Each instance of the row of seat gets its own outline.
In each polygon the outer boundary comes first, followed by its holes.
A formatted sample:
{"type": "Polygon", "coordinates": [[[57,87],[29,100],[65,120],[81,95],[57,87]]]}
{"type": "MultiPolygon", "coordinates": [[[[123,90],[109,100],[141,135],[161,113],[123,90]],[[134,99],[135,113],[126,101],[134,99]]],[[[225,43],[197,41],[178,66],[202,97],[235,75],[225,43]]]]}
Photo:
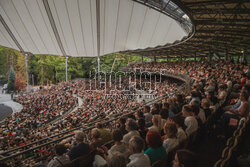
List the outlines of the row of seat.
{"type": "Polygon", "coordinates": [[[237,166],[236,161],[235,161],[237,157],[240,153],[240,150],[242,142],[241,142],[244,138],[246,134],[247,128],[249,131],[250,125],[250,112],[247,118],[243,118],[240,120],[238,125],[232,136],[227,140],[226,145],[222,152],[221,157],[214,165],[214,167],[226,167],[237,166]]]}

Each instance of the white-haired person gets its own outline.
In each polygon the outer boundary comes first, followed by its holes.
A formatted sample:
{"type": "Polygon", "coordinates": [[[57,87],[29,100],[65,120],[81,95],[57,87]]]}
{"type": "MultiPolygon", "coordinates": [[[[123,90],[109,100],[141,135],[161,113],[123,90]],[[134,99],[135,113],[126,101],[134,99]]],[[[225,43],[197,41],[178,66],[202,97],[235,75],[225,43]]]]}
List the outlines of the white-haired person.
{"type": "Polygon", "coordinates": [[[140,133],[138,131],[138,126],[135,120],[131,119],[129,119],[127,120],[125,126],[126,124],[126,130],[129,132],[123,136],[123,138],[122,142],[124,142],[127,146],[129,142],[129,140],[132,138],[130,137],[136,136],[140,136],[140,133]]]}
{"type": "Polygon", "coordinates": [[[130,161],[127,165],[127,167],[150,167],[150,160],[148,156],[143,153],[144,145],[145,142],[144,141],[140,136],[133,136],[129,141],[129,149],[131,152],[132,153],[129,158],[130,160],[130,161]]]}

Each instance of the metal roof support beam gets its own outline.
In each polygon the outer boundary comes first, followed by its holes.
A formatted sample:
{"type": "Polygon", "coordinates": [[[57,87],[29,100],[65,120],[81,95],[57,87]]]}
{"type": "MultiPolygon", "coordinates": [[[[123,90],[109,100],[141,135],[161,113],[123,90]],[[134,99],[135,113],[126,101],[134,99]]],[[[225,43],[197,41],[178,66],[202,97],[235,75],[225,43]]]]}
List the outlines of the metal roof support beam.
{"type": "Polygon", "coordinates": [[[66,77],[66,82],[68,82],[68,56],[65,57],[65,61],[66,71],[65,70],[66,77]]]}
{"type": "MultiPolygon", "coordinates": [[[[212,21],[202,20],[198,20],[196,21],[197,25],[208,25],[221,26],[225,26],[240,27],[244,27],[248,28],[250,26],[247,24],[232,23],[218,22],[214,21],[214,22],[212,21]]],[[[236,18],[234,21],[237,22],[236,18]]]]}
{"type": "Polygon", "coordinates": [[[222,28],[220,29],[215,30],[207,29],[202,29],[196,30],[196,33],[214,33],[218,31],[218,32],[223,33],[231,33],[229,34],[234,33],[232,34],[237,33],[242,34],[242,32],[246,33],[250,33],[250,30],[248,29],[231,28],[229,29],[222,28]]]}
{"type": "MultiPolygon", "coordinates": [[[[212,0],[208,1],[204,1],[192,2],[187,2],[183,4],[190,7],[193,6],[208,5],[218,4],[219,3],[228,4],[232,4],[239,3],[239,1],[237,0],[226,0],[228,1],[222,0],[212,0]]],[[[246,1],[247,0],[242,0],[242,2],[246,1]]]]}
{"type": "Polygon", "coordinates": [[[236,10],[232,8],[231,10],[231,8],[225,9],[211,9],[213,8],[208,9],[204,9],[198,8],[199,9],[194,9],[191,11],[195,14],[221,14],[219,13],[228,14],[250,14],[250,11],[247,9],[236,10]]]}
{"type": "Polygon", "coordinates": [[[17,40],[12,32],[9,27],[6,23],[2,16],[0,14],[0,21],[8,33],[11,38],[22,53],[23,52],[25,51],[23,49],[17,40]]]}
{"type": "Polygon", "coordinates": [[[61,41],[61,39],[58,32],[53,16],[49,5],[48,0],[43,0],[43,3],[47,14],[51,25],[53,31],[59,47],[64,57],[65,55],[66,57],[66,53],[65,50],[61,41]]]}

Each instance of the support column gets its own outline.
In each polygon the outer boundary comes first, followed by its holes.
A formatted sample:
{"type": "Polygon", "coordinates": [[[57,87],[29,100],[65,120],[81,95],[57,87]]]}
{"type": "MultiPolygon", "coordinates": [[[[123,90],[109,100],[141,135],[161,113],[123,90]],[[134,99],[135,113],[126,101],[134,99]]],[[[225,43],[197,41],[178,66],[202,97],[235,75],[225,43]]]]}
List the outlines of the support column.
{"type": "Polygon", "coordinates": [[[228,53],[228,49],[226,49],[226,53],[225,57],[226,61],[229,61],[228,53]]]}
{"type": "Polygon", "coordinates": [[[66,71],[65,70],[66,77],[66,82],[68,82],[68,56],[65,57],[65,61],[66,71]]]}
{"type": "Polygon", "coordinates": [[[154,62],[156,62],[156,56],[154,56],[154,62]]]}
{"type": "Polygon", "coordinates": [[[143,54],[141,57],[141,62],[142,64],[144,60],[143,59],[143,54]]]}
{"type": "Polygon", "coordinates": [[[98,80],[100,80],[100,0],[96,0],[96,17],[97,25],[96,23],[97,29],[97,55],[98,59],[97,57],[98,69],[98,80]]]}
{"type": "Polygon", "coordinates": [[[240,63],[240,60],[241,54],[238,55],[237,63],[240,63]]]}
{"type": "Polygon", "coordinates": [[[211,64],[212,60],[212,51],[210,51],[209,54],[209,61],[211,64]]]}
{"type": "Polygon", "coordinates": [[[248,64],[250,61],[250,59],[249,52],[245,51],[246,61],[248,64]]]}
{"type": "Polygon", "coordinates": [[[180,55],[180,62],[182,62],[182,55],[180,55]]]}
{"type": "Polygon", "coordinates": [[[195,51],[194,59],[195,63],[197,61],[196,56],[197,58],[197,53],[195,51]]]}
{"type": "Polygon", "coordinates": [[[244,49],[243,53],[242,57],[243,55],[242,61],[243,63],[246,59],[246,52],[245,54],[246,51],[244,49]]]}
{"type": "Polygon", "coordinates": [[[98,82],[100,79],[100,59],[99,55],[97,59],[98,67],[98,82]]]}
{"type": "Polygon", "coordinates": [[[28,60],[27,59],[28,53],[24,53],[25,59],[26,75],[26,85],[27,89],[25,90],[28,90],[29,80],[28,67],[28,60]]]}

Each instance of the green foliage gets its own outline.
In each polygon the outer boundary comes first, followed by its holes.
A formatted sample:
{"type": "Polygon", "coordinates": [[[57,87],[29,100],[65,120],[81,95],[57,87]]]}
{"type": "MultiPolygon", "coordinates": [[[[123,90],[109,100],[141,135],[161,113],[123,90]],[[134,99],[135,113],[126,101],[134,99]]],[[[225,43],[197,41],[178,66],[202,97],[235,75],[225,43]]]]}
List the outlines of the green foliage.
{"type": "Polygon", "coordinates": [[[26,77],[26,71],[25,66],[24,55],[21,53],[12,49],[3,47],[0,46],[0,72],[1,84],[6,83],[8,79],[9,73],[10,66],[11,67],[13,67],[14,71],[18,71],[25,79],[26,77]]]}
{"type": "Polygon", "coordinates": [[[8,85],[7,90],[8,92],[15,91],[15,80],[16,78],[14,69],[11,67],[10,66],[10,70],[8,80],[8,85]]]}
{"type": "MultiPolygon", "coordinates": [[[[65,63],[65,57],[52,55],[28,55],[28,68],[29,78],[30,84],[38,84],[57,83],[66,80],[65,71],[66,70],[65,63]]],[[[26,70],[24,57],[23,53],[7,48],[0,46],[0,78],[5,78],[6,82],[8,78],[8,72],[11,66],[24,78],[26,79],[26,70]]],[[[97,70],[97,57],[91,58],[73,57],[69,57],[68,62],[68,80],[71,80],[79,78],[90,78],[90,71],[92,76],[97,70]]],[[[119,71],[121,67],[127,66],[129,63],[136,62],[141,62],[141,56],[128,54],[115,53],[101,56],[100,61],[101,71],[108,73],[112,71],[111,70],[113,65],[113,71],[115,72],[119,71]]],[[[144,56],[143,61],[149,62],[153,60],[144,56]]]]}

